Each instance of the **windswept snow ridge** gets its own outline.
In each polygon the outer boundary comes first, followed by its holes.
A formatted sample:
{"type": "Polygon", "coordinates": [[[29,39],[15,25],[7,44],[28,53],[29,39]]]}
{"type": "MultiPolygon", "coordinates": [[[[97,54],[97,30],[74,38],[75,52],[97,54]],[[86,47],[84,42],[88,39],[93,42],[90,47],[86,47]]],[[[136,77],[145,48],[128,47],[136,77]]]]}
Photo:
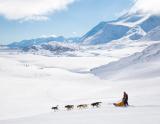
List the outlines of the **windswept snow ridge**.
{"type": "Polygon", "coordinates": [[[155,76],[159,76],[160,70],[160,64],[158,64],[160,60],[160,43],[158,43],[150,46],[141,52],[133,54],[133,55],[122,59],[118,61],[109,63],[110,64],[104,65],[102,66],[91,70],[91,72],[98,76],[102,78],[113,79],[111,78],[115,79],[114,77],[118,76],[117,75],[121,77],[121,78],[126,76],[131,77],[134,75],[137,75],[137,77],[142,77],[148,75],[146,74],[147,72],[149,77],[149,73],[153,76],[155,73],[155,76]],[[151,66],[152,67],[147,67],[147,65],[151,66]],[[129,74],[126,72],[130,72],[129,74]],[[146,64],[146,69],[145,67],[146,64]],[[143,69],[144,67],[144,71],[143,69]],[[124,76],[123,74],[124,72],[124,76]]]}

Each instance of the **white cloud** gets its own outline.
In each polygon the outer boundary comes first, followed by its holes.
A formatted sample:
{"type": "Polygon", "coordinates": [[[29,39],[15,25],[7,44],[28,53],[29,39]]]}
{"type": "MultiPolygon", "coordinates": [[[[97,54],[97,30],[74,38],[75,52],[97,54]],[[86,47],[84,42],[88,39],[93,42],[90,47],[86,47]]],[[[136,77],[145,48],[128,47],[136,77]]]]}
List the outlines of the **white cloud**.
{"type": "Polygon", "coordinates": [[[73,35],[77,35],[77,32],[72,32],[73,35]]]}
{"type": "Polygon", "coordinates": [[[10,20],[45,20],[49,18],[47,16],[50,14],[60,10],[66,9],[68,5],[75,1],[76,0],[0,0],[0,15],[1,15],[10,20]]]}
{"type": "Polygon", "coordinates": [[[132,12],[136,11],[140,11],[144,13],[145,13],[160,14],[160,0],[135,0],[135,4],[133,8],[131,10],[132,12]]]}
{"type": "Polygon", "coordinates": [[[43,38],[52,37],[59,37],[56,35],[52,34],[50,35],[44,35],[40,36],[43,38]]]}

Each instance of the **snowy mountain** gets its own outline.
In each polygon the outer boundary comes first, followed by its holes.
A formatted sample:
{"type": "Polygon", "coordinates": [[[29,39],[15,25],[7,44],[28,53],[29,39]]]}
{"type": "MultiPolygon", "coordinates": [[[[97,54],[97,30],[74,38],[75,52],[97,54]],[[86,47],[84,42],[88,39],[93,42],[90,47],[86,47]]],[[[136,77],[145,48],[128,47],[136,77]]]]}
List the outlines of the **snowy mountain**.
{"type": "Polygon", "coordinates": [[[138,40],[140,39],[153,29],[160,25],[160,16],[147,14],[135,13],[128,13],[115,20],[116,21],[102,22],[92,29],[87,33],[80,39],[83,44],[93,44],[91,45],[106,43],[111,42],[111,41],[120,39],[127,38],[130,40],[138,40]]]}
{"type": "Polygon", "coordinates": [[[65,38],[61,36],[59,37],[45,37],[33,39],[20,41],[21,42],[14,42],[8,45],[10,48],[20,48],[31,47],[33,45],[39,45],[45,43],[52,42],[50,41],[64,42],[65,40],[65,38]]]}
{"type": "Polygon", "coordinates": [[[158,41],[160,36],[160,16],[147,14],[138,13],[131,13],[129,12],[120,17],[116,20],[108,22],[102,22],[100,23],[90,31],[80,38],[77,37],[73,38],[65,38],[61,36],[59,37],[51,36],[53,37],[46,37],[28,40],[24,40],[19,42],[15,42],[7,46],[11,47],[9,48],[22,50],[24,52],[28,52],[36,54],[41,54],[46,55],[51,53],[52,54],[57,55],[64,54],[67,52],[71,52],[67,55],[72,56],[97,56],[101,55],[109,49],[108,46],[119,48],[121,48],[122,45],[126,46],[130,46],[130,42],[129,44],[128,41],[158,41]],[[101,44],[105,46],[98,46],[95,48],[91,45],[98,45],[101,44]],[[104,49],[101,51],[95,50],[96,48],[100,49],[104,49]],[[113,42],[113,44],[105,45],[110,42],[113,42]],[[115,44],[116,41],[119,44],[115,44]],[[89,47],[84,47],[84,46],[88,46],[89,47]]]}
{"type": "Polygon", "coordinates": [[[59,36],[57,37],[54,36],[50,37],[45,37],[33,39],[25,40],[18,42],[14,42],[8,45],[10,48],[20,48],[20,49],[32,47],[34,45],[38,45],[45,44],[51,42],[70,42],[68,43],[78,42],[79,40],[79,38],[78,37],[72,38],[64,38],[63,36],[59,36]]]}
{"type": "Polygon", "coordinates": [[[19,42],[15,42],[8,45],[9,48],[14,49],[20,50],[22,52],[27,52],[36,54],[49,55],[58,55],[66,53],[64,52],[69,52],[74,51],[78,49],[78,45],[74,45],[79,43],[79,38],[77,37],[65,38],[62,36],[57,37],[53,36],[51,37],[47,37],[39,38],[28,40],[24,40],[19,42]]]}
{"type": "Polygon", "coordinates": [[[86,34],[81,38],[81,40],[83,43],[84,44],[99,44],[106,43],[113,40],[116,40],[122,37],[126,34],[129,29],[129,27],[121,25],[116,25],[109,23],[107,23],[103,22],[99,24],[86,34]]]}
{"type": "Polygon", "coordinates": [[[128,57],[122,59],[118,61],[109,63],[109,64],[101,66],[102,67],[95,68],[91,70],[92,73],[102,78],[109,79],[107,78],[117,77],[119,78],[130,77],[130,78],[134,76],[137,77],[143,77],[143,75],[148,76],[159,76],[160,70],[160,64],[158,64],[160,60],[160,43],[158,43],[150,46],[141,52],[137,53],[134,54],[128,57]],[[129,72],[131,73],[126,73],[129,72]]]}
{"type": "Polygon", "coordinates": [[[124,35],[125,36],[121,39],[134,40],[138,40],[146,35],[146,32],[139,26],[137,26],[132,28],[124,35]]]}
{"type": "Polygon", "coordinates": [[[157,27],[153,29],[149,32],[148,31],[147,35],[146,35],[140,40],[154,41],[160,41],[160,26],[157,27]]]}
{"type": "Polygon", "coordinates": [[[73,52],[77,50],[78,50],[78,46],[74,44],[61,42],[48,42],[50,43],[45,43],[38,45],[34,45],[26,47],[23,47],[22,50],[23,52],[27,52],[36,54],[47,55],[58,55],[65,54],[67,52],[73,52]]]}
{"type": "MultiPolygon", "coordinates": [[[[65,38],[61,36],[59,37],[46,37],[28,40],[24,40],[19,42],[15,42],[8,45],[10,48],[14,48],[27,49],[33,47],[35,46],[33,45],[38,45],[45,44],[51,42],[58,42],[77,43],[83,45],[94,45],[108,43],[112,41],[121,40],[129,40],[133,41],[143,39],[147,39],[153,32],[157,32],[155,30],[159,30],[154,28],[160,26],[160,16],[156,15],[145,14],[139,13],[131,13],[129,12],[120,17],[116,20],[111,21],[107,22],[102,22],[100,23],[83,36],[81,38],[75,37],[77,38],[65,38]]],[[[160,34],[156,33],[156,38],[160,36],[158,35],[160,34]]]]}

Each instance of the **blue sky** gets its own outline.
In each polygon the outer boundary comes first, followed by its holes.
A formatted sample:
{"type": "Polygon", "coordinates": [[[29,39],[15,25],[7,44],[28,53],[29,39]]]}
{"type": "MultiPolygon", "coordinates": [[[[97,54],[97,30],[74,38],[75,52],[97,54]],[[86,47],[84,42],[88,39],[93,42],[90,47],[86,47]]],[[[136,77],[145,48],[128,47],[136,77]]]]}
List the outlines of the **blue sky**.
{"type": "Polygon", "coordinates": [[[0,42],[4,44],[25,39],[35,38],[37,37],[53,35],[58,35],[56,36],[62,35],[66,37],[77,36],[81,36],[100,22],[103,21],[108,21],[114,19],[116,19],[120,13],[129,8],[133,5],[133,0],[77,0],[68,5],[67,4],[67,9],[63,9],[53,12],[55,13],[49,12],[51,13],[47,14],[47,19],[40,17],[40,19],[27,19],[25,20],[18,16],[8,12],[1,14],[1,9],[0,12],[0,42]]]}

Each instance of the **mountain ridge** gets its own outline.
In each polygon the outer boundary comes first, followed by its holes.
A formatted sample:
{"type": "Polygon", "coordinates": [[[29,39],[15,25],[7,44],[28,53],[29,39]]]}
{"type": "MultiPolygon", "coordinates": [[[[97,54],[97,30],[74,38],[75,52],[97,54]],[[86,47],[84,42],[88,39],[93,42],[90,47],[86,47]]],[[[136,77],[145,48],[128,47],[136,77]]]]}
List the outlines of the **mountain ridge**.
{"type": "Polygon", "coordinates": [[[155,15],[136,13],[133,14],[127,13],[123,15],[116,20],[107,22],[105,22],[100,23],[84,35],[81,39],[82,44],[84,44],[93,45],[106,43],[123,38],[123,37],[128,35],[129,40],[138,40],[145,36],[146,34],[158,26],[160,26],[160,17],[159,15],[155,15]],[[132,35],[134,36],[130,37],[129,36],[132,32],[133,33],[132,35]],[[125,27],[127,28],[122,28],[119,30],[120,25],[121,27],[125,27]],[[98,31],[96,30],[97,28],[98,30],[98,31]],[[116,36],[119,35],[119,37],[116,36]],[[94,35],[89,35],[92,34],[94,35]],[[101,24],[103,23],[103,25],[101,24]],[[135,30],[136,28],[136,32],[135,30]],[[93,32],[95,33],[92,33],[93,32]]]}

